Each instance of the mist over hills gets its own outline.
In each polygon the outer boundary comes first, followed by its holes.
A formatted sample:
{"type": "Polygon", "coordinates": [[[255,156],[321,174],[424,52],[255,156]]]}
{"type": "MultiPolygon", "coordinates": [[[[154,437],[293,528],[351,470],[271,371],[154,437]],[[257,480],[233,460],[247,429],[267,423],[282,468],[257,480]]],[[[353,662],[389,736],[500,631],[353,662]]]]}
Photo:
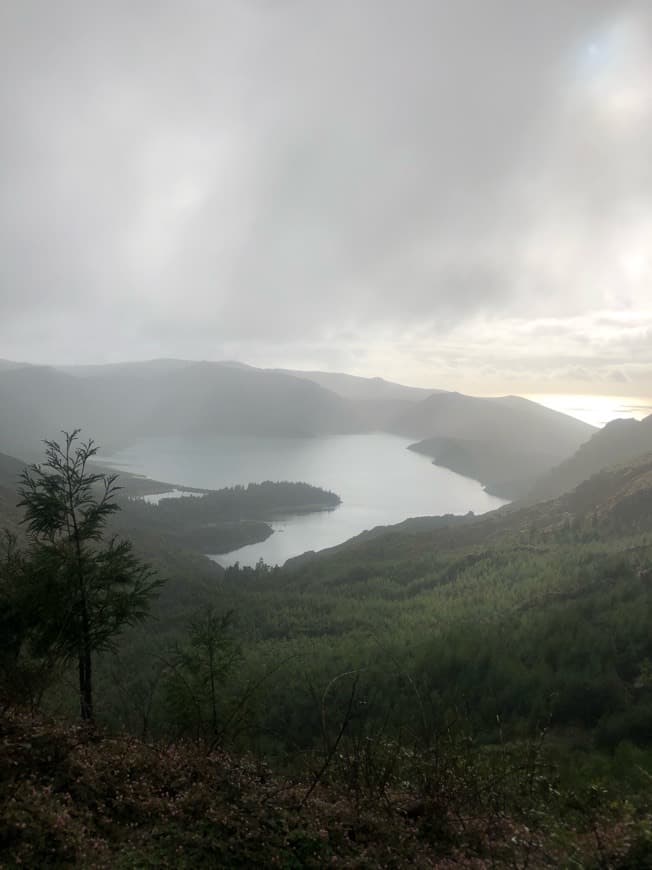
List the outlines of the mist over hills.
{"type": "MultiPolygon", "coordinates": [[[[136,376],[151,375],[175,371],[201,364],[225,368],[285,375],[315,383],[345,398],[351,399],[374,400],[399,399],[415,401],[445,391],[437,388],[424,388],[407,386],[386,380],[380,377],[364,377],[336,372],[308,371],[279,368],[260,368],[235,360],[226,360],[208,363],[183,359],[159,358],[154,360],[86,365],[52,365],[58,371],[78,377],[92,377],[119,374],[128,374],[136,376]]],[[[0,368],[18,368],[25,364],[0,359],[0,368]]]]}
{"type": "Polygon", "coordinates": [[[14,485],[16,479],[23,469],[25,464],[22,461],[4,453],[0,453],[0,486],[14,485]]]}
{"type": "Polygon", "coordinates": [[[18,503],[17,487],[18,477],[24,467],[24,462],[0,452],[0,530],[8,529],[12,532],[16,531],[18,519],[17,501],[18,503]]]}
{"type": "Polygon", "coordinates": [[[489,492],[512,499],[524,496],[539,478],[572,453],[596,431],[588,424],[519,397],[477,398],[455,393],[442,393],[430,397],[410,408],[392,423],[392,432],[422,439],[410,448],[432,457],[436,463],[481,481],[489,492]]]}
{"type": "Polygon", "coordinates": [[[574,444],[582,443],[595,431],[595,427],[526,399],[513,396],[490,398],[468,396],[457,392],[443,392],[428,397],[411,408],[394,422],[392,429],[398,434],[419,438],[436,437],[459,438],[480,435],[486,440],[500,439],[503,443],[518,444],[522,448],[525,442],[530,449],[553,454],[572,450],[574,444]]]}
{"type": "Polygon", "coordinates": [[[311,381],[346,398],[368,400],[404,400],[414,402],[424,399],[433,394],[445,392],[444,390],[413,387],[391,382],[379,377],[368,378],[342,373],[279,369],[273,370],[295,377],[311,381]]]}
{"type": "Polygon", "coordinates": [[[196,363],[168,366],[154,363],[99,368],[96,373],[85,368],[77,374],[46,367],[23,367],[0,372],[0,400],[3,410],[0,426],[0,443],[6,451],[27,458],[40,448],[40,440],[47,434],[78,427],[104,445],[119,444],[150,435],[197,434],[317,435],[354,431],[359,428],[351,402],[315,384],[290,376],[212,363],[196,363]]]}
{"type": "Polygon", "coordinates": [[[509,498],[523,497],[540,478],[569,457],[595,432],[592,426],[519,397],[479,398],[456,393],[407,387],[377,378],[362,378],[339,373],[301,372],[261,369],[236,362],[193,362],[186,360],[160,359],[151,361],[94,366],[46,367],[6,363],[0,370],[0,448],[28,460],[40,454],[42,439],[78,427],[107,449],[156,435],[198,436],[245,435],[268,437],[309,437],[381,431],[421,439],[411,448],[432,457],[436,463],[479,481],[492,493],[509,498]]]}
{"type": "Polygon", "coordinates": [[[640,421],[629,419],[619,419],[612,421],[598,431],[572,455],[540,479],[528,494],[528,500],[533,502],[555,497],[573,489],[580,483],[596,474],[605,468],[626,463],[652,451],[652,414],[640,421]]]}
{"type": "Polygon", "coordinates": [[[123,362],[108,364],[53,366],[58,371],[78,377],[88,377],[107,376],[115,374],[138,376],[152,376],[174,371],[194,365],[193,361],[168,358],[160,358],[152,360],[139,362],[123,362]]]}
{"type": "MultiPolygon", "coordinates": [[[[524,536],[529,528],[545,532],[578,523],[595,531],[602,527],[619,533],[652,531],[652,420],[651,416],[642,421],[616,420],[597,432],[570,457],[538,480],[528,497],[479,517],[473,515],[412,518],[392,527],[378,527],[319,553],[306,553],[289,561],[286,568],[295,570],[316,558],[327,559],[341,552],[370,555],[378,547],[385,553],[388,540],[405,539],[406,543],[391,546],[397,555],[412,551],[417,541],[424,546],[464,547],[503,540],[506,535],[524,536]]],[[[19,476],[25,465],[23,459],[0,452],[0,525],[18,531],[17,489],[19,476]]],[[[157,551],[156,534],[161,534],[156,522],[142,523],[148,509],[154,516],[151,506],[134,504],[124,501],[120,527],[121,534],[135,534],[140,546],[144,540],[153,553],[157,551]]],[[[44,388],[69,386],[66,375],[34,366],[13,381],[14,386],[38,383],[44,388]]],[[[490,407],[510,408],[521,413],[534,403],[509,397],[489,400],[490,407]]],[[[176,511],[180,505],[182,515],[202,506],[182,499],[178,504],[173,500],[164,504],[176,511]]],[[[187,378],[180,378],[174,387],[181,394],[188,385],[187,378]]],[[[199,385],[219,391],[219,380],[210,379],[209,387],[199,378],[199,385]]],[[[124,385],[122,378],[115,383],[110,379],[117,397],[124,385]]],[[[229,387],[247,385],[246,378],[229,381],[229,387]]],[[[196,393],[188,399],[189,407],[206,395],[196,393]]],[[[139,480],[128,476],[126,493],[132,493],[130,484],[139,480]]],[[[449,394],[459,406],[461,400],[472,398],[449,394]]],[[[461,440],[450,438],[447,446],[463,444],[461,440]]],[[[461,405],[482,413],[472,402],[461,405]]],[[[429,448],[428,441],[410,448],[429,448]]],[[[58,397],[50,392],[51,403],[58,397]]],[[[206,490],[214,497],[222,495],[206,490]]],[[[205,372],[208,364],[200,364],[205,372]]]]}

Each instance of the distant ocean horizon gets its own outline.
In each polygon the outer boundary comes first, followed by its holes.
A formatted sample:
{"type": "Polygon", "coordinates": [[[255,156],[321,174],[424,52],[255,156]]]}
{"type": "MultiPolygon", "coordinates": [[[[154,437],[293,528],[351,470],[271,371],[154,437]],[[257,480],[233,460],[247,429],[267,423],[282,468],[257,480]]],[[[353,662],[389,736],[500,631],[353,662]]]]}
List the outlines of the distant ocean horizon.
{"type": "Polygon", "coordinates": [[[601,427],[612,420],[620,418],[635,419],[640,420],[652,413],[652,397],[612,395],[564,394],[529,394],[525,397],[552,409],[562,412],[596,426],[601,427]]]}

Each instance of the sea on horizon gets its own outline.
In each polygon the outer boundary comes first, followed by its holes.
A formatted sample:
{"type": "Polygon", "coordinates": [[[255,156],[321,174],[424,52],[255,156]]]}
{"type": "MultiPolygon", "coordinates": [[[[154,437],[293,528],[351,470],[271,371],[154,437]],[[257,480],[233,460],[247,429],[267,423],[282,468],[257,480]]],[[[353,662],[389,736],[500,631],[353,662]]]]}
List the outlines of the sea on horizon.
{"type": "Polygon", "coordinates": [[[530,394],[525,397],[545,406],[570,415],[593,425],[600,427],[615,419],[635,419],[640,420],[652,413],[652,398],[637,396],[607,395],[573,394],[530,394]]]}

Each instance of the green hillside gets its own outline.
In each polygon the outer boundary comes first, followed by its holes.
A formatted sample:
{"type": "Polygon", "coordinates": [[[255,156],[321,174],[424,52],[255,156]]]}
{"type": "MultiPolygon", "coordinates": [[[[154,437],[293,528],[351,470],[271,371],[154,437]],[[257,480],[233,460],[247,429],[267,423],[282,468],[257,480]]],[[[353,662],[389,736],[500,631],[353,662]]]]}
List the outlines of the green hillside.
{"type": "MultiPolygon", "coordinates": [[[[248,866],[273,853],[284,866],[350,865],[363,847],[367,866],[527,866],[647,867],[652,853],[650,788],[652,761],[652,453],[597,474],[560,498],[523,507],[513,505],[479,518],[424,518],[366,534],[324,553],[305,556],[281,568],[220,569],[179,545],[167,520],[148,521],[149,508],[125,506],[115,523],[167,580],[149,623],[123,632],[116,650],[96,656],[97,716],[108,736],[81,743],[62,721],[74,714],[75,698],[64,670],[41,698],[41,711],[57,715],[59,724],[26,721],[22,712],[4,728],[5,760],[32,740],[58,762],[43,767],[37,754],[16,773],[7,761],[0,761],[0,776],[19,800],[4,810],[9,849],[41,863],[60,814],[58,794],[68,807],[55,852],[90,867],[90,842],[97,843],[97,866],[166,865],[188,850],[188,867],[220,855],[234,866],[248,866]],[[212,611],[220,615],[212,715],[199,629],[212,611]],[[99,805],[107,824],[82,821],[99,805]],[[251,834],[243,835],[242,819],[249,815],[251,834]]],[[[199,498],[167,502],[171,520],[217,508],[199,498]]]]}
{"type": "Polygon", "coordinates": [[[626,419],[614,420],[598,431],[571,456],[539,479],[528,494],[529,500],[534,501],[554,497],[568,491],[606,467],[628,462],[645,453],[652,451],[652,415],[641,421],[626,419]]]}

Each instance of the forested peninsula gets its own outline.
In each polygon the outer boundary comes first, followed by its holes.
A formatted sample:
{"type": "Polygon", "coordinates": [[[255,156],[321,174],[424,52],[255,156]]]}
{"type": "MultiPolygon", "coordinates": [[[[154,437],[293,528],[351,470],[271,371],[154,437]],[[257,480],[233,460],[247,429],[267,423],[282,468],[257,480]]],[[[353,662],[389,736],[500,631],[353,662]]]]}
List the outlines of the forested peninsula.
{"type": "MultiPolygon", "coordinates": [[[[219,554],[232,551],[246,545],[262,541],[274,533],[270,522],[287,516],[335,509],[341,502],[339,496],[327,490],[303,483],[266,481],[216,490],[178,490],[174,496],[166,497],[165,489],[156,503],[149,503],[143,497],[133,496],[121,500],[122,511],[120,524],[134,530],[142,529],[165,537],[168,542],[183,548],[209,554],[219,554]]],[[[127,488],[127,492],[138,492],[144,489],[160,490],[161,484],[134,479],[127,488]]]]}

